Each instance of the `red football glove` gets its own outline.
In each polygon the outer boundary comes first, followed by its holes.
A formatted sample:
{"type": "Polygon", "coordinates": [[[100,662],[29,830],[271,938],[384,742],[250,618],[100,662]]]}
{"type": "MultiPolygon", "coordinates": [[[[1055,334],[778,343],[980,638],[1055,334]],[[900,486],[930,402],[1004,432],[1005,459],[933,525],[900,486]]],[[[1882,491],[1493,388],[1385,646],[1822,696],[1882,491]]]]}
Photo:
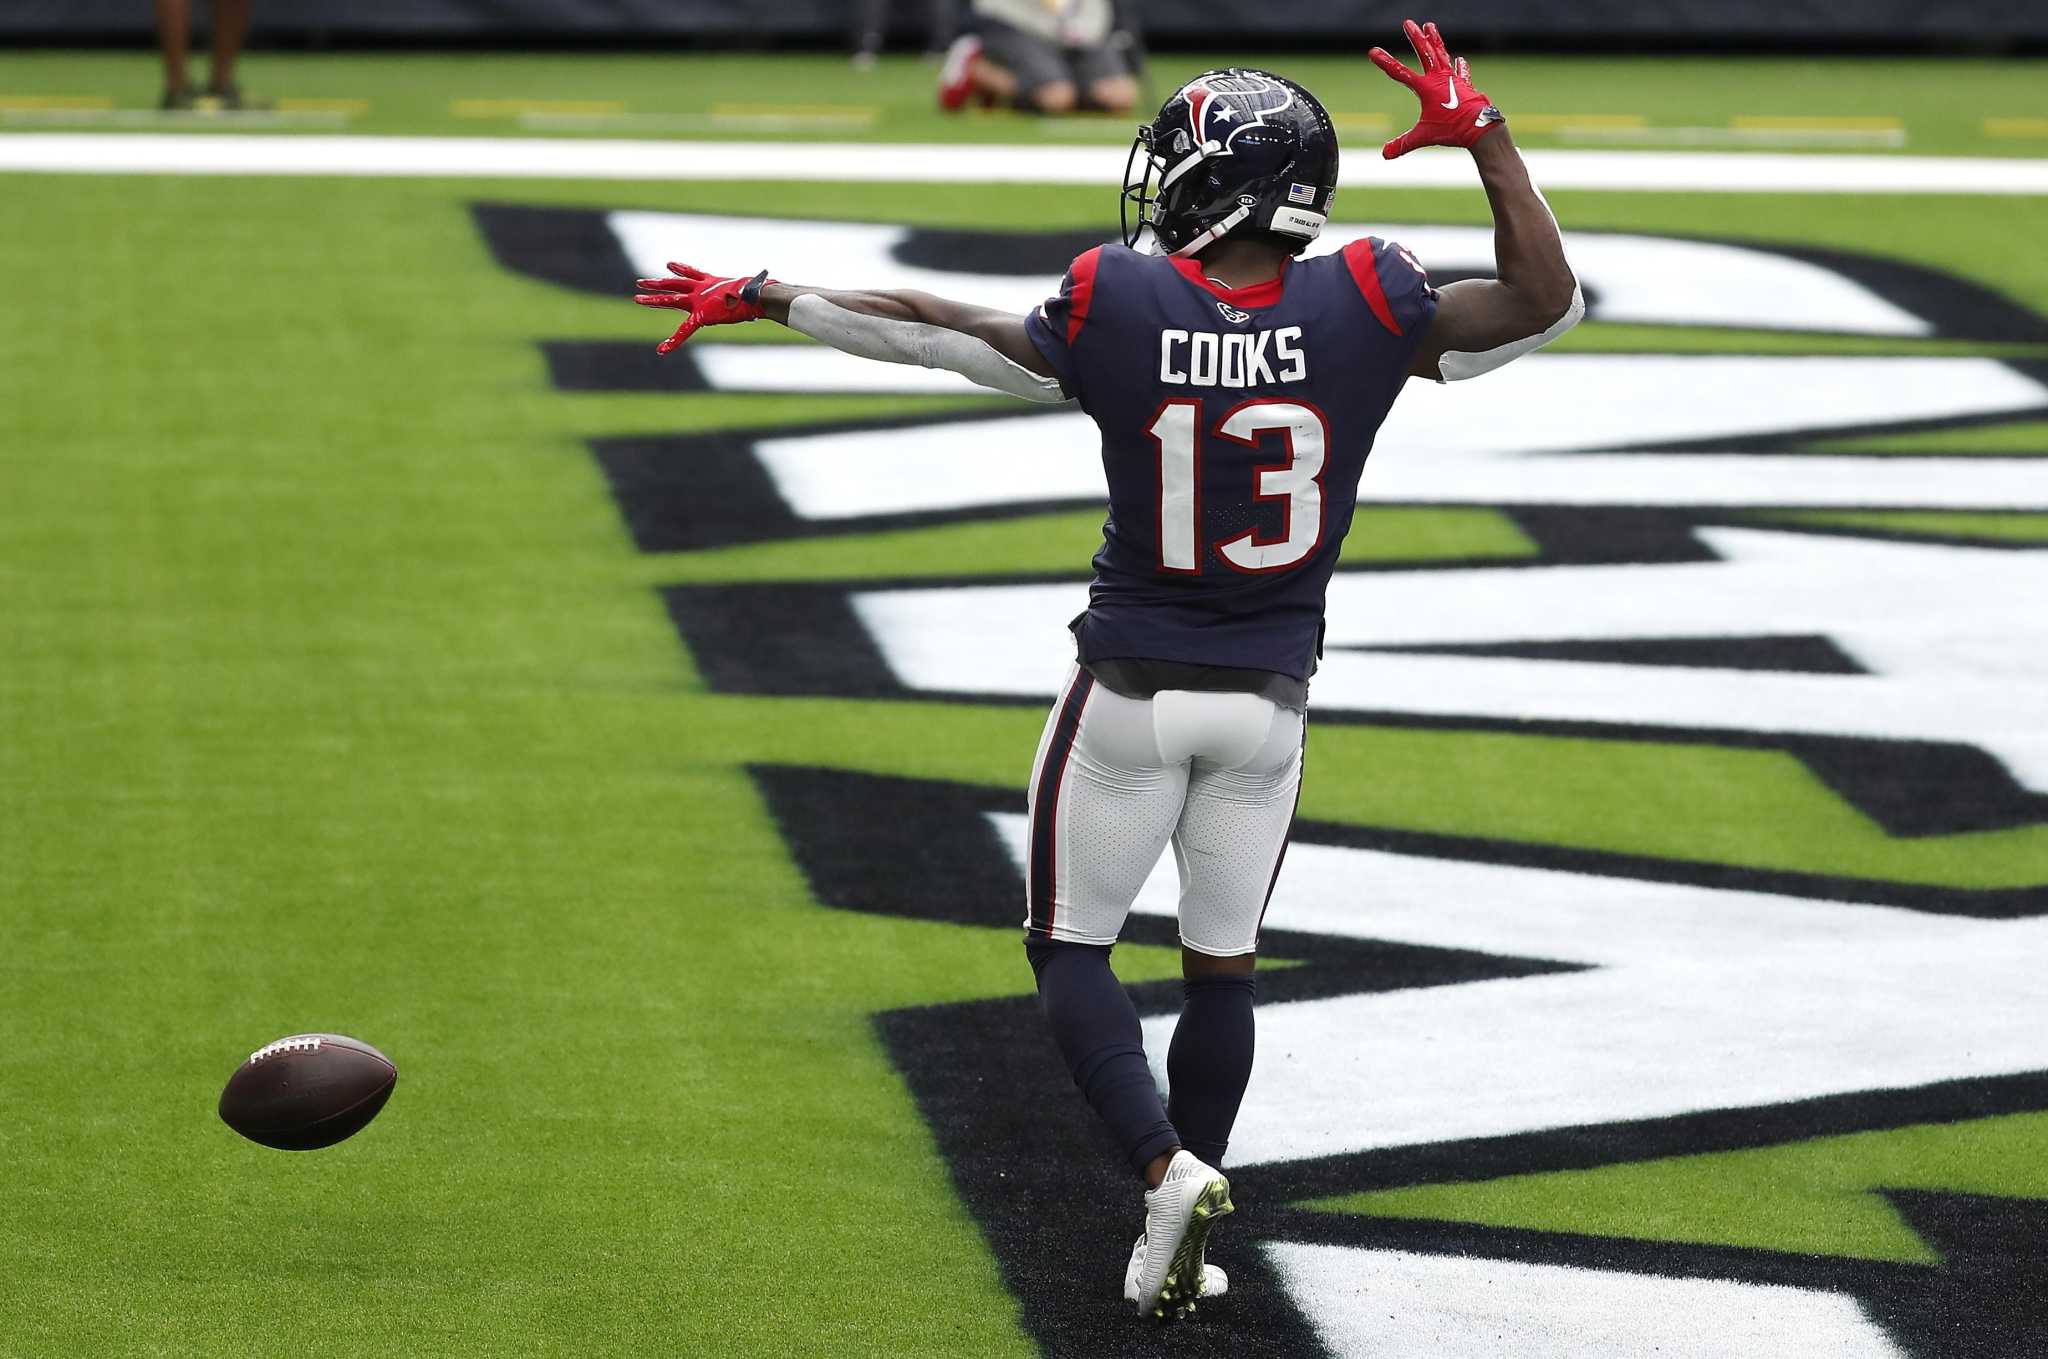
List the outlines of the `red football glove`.
{"type": "Polygon", "coordinates": [[[1404,30],[1424,68],[1418,74],[1381,47],[1374,47],[1368,55],[1386,74],[1414,91],[1421,103],[1421,115],[1415,127],[1384,145],[1383,156],[1390,160],[1424,145],[1449,145],[1469,148],[1490,129],[1506,120],[1488,98],[1474,87],[1466,60],[1450,56],[1434,22],[1419,26],[1412,20],[1405,20],[1404,30]]]}
{"type": "Polygon", "coordinates": [[[758,320],[764,315],[758,298],[761,287],[769,281],[765,269],[751,278],[718,278],[685,264],[670,262],[667,267],[679,277],[637,280],[638,286],[646,291],[635,295],[633,300],[640,305],[686,311],[688,315],[671,336],[656,347],[659,354],[667,354],[690,338],[702,326],[758,320]]]}

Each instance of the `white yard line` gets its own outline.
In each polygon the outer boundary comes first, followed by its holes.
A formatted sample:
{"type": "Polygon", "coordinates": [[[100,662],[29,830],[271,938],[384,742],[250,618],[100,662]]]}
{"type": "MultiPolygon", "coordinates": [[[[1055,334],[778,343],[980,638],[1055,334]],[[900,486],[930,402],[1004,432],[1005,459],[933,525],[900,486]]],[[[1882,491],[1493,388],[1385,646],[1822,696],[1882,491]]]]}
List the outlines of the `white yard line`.
{"type": "Polygon", "coordinates": [[[0,108],[0,126],[23,128],[128,128],[157,130],[224,125],[242,129],[313,131],[345,128],[362,109],[334,108],[286,108],[224,112],[122,108],[91,109],[58,107],[40,108],[0,108]]]}
{"type": "MultiPolygon", "coordinates": [[[[1122,147],[435,137],[44,133],[0,135],[0,171],[37,173],[400,176],[647,181],[708,180],[1115,185],[1121,176],[1122,147]]],[[[1533,150],[1526,153],[1536,177],[1549,190],[2048,195],[2048,159],[2015,159],[1640,151],[1533,150]]],[[[1349,159],[1343,183],[1356,188],[1472,188],[1475,182],[1466,159],[1445,151],[1388,162],[1360,154],[1349,159]]]]}

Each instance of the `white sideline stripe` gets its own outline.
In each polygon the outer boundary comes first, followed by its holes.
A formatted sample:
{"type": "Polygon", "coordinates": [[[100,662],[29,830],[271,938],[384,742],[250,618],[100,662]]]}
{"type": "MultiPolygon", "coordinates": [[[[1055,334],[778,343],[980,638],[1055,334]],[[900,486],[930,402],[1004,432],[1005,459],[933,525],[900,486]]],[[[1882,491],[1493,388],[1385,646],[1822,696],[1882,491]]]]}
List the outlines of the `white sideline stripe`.
{"type": "MultiPolygon", "coordinates": [[[[520,179],[801,181],[1114,185],[1122,175],[1122,147],[368,136],[277,137],[219,134],[0,133],[0,172],[48,173],[474,177],[520,179]]],[[[1803,154],[1571,150],[1526,151],[1534,176],[1549,190],[2048,195],[2048,160],[1803,154]]],[[[1393,162],[1353,156],[1343,182],[1354,187],[1471,189],[1477,183],[1464,156],[1422,153],[1393,162]]]]}

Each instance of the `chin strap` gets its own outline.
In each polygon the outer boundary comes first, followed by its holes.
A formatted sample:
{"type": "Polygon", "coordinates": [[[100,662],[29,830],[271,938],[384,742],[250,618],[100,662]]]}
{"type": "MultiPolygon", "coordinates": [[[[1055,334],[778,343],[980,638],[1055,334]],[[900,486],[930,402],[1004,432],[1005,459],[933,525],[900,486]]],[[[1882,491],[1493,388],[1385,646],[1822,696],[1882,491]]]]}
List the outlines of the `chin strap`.
{"type": "Polygon", "coordinates": [[[1251,216],[1252,207],[1242,205],[1184,245],[1170,253],[1175,257],[1184,257],[1193,255],[1229,233],[1251,216]]]}
{"type": "Polygon", "coordinates": [[[1211,157],[1221,154],[1223,150],[1221,143],[1211,140],[1190,153],[1169,169],[1160,161],[1161,178],[1160,185],[1162,191],[1169,187],[1184,175],[1211,157]]]}

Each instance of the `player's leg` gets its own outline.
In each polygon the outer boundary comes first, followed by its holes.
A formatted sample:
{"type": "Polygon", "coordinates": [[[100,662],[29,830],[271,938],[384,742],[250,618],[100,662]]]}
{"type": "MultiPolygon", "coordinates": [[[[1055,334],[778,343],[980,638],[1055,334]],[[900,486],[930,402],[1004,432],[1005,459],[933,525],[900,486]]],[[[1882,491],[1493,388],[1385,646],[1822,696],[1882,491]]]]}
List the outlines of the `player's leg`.
{"type": "Polygon", "coordinates": [[[1086,86],[1088,107],[1098,111],[1118,115],[1129,114],[1136,105],[1140,87],[1134,78],[1126,75],[1111,77],[1086,86]]]}
{"type": "Polygon", "coordinates": [[[1128,114],[1135,106],[1140,92],[1138,83],[1123,49],[1112,41],[1097,46],[1072,50],[1068,53],[1069,67],[1080,93],[1082,106],[1092,110],[1116,114],[1128,114]]]}
{"type": "Polygon", "coordinates": [[[1214,1276],[1205,1259],[1208,1233],[1216,1221],[1233,1210],[1228,1181],[1217,1168],[1251,1067],[1251,976],[1264,889],[1273,876],[1275,840],[1284,841],[1285,821],[1274,831],[1270,809],[1281,791],[1290,794],[1282,809],[1291,818],[1292,777],[1298,770],[1300,729],[1297,715],[1250,694],[1163,691],[1154,700],[1155,735],[1164,760],[1189,760],[1189,787],[1172,841],[1181,873],[1186,1001],[1168,1057],[1172,1105],[1190,1119],[1191,1132],[1174,1123],[1183,1144],[1160,1190],[1148,1196],[1146,1238],[1135,1252],[1126,1294],[1168,1316],[1191,1308],[1214,1276]],[[1248,909],[1217,911],[1209,902],[1248,903],[1248,909]],[[1248,885],[1247,865],[1256,857],[1258,884],[1248,885]]]}
{"type": "Polygon", "coordinates": [[[969,84],[971,93],[980,107],[1008,107],[1016,101],[1021,87],[1015,75],[999,63],[982,56],[975,59],[969,71],[969,84]]]}
{"type": "Polygon", "coordinates": [[[1253,981],[1258,928],[1291,823],[1299,782],[1302,728],[1300,715],[1253,695],[1167,691],[1155,699],[1162,750],[1193,755],[1184,809],[1172,840],[1182,885],[1180,915],[1185,980],[1183,1009],[1168,1052],[1169,1113],[1189,1157],[1215,1178],[1208,1219],[1193,1219],[1159,1285],[1168,1300],[1199,1297],[1210,1274],[1206,1253],[1209,1225],[1232,1208],[1227,1181],[1218,1169],[1251,1071],[1254,1040],[1253,981]]]}
{"type": "Polygon", "coordinates": [[[885,30],[888,20],[889,0],[856,0],[852,53],[853,64],[857,69],[870,70],[876,65],[885,39],[885,30]]]}
{"type": "Polygon", "coordinates": [[[237,61],[248,31],[252,0],[212,0],[212,61],[209,78],[209,93],[220,98],[230,107],[239,107],[241,102],[239,88],[235,79],[237,61]]]}
{"type": "Polygon", "coordinates": [[[1005,107],[1017,102],[1021,88],[1018,78],[1006,67],[984,56],[976,60],[971,71],[972,89],[982,107],[1005,107]]]}
{"type": "Polygon", "coordinates": [[[1181,817],[1188,773],[1186,756],[1162,752],[1152,700],[1128,699],[1103,688],[1077,667],[1049,719],[1033,770],[1027,869],[1027,945],[1049,1023],[1077,1084],[1145,1180],[1145,1226],[1126,1274],[1125,1295],[1142,1311],[1176,1315],[1202,1293],[1199,1283],[1172,1288],[1173,1279],[1202,1280],[1200,1251],[1208,1220],[1230,1210],[1227,1181],[1180,1147],[1145,1056],[1138,1014],[1109,965],[1110,945],[1181,817]]]}
{"type": "Polygon", "coordinates": [[[190,21],[188,0],[155,0],[157,31],[164,69],[164,91],[160,107],[167,110],[191,108],[192,91],[188,73],[188,56],[190,21]]]}
{"type": "Polygon", "coordinates": [[[1144,1052],[1138,1014],[1110,966],[1110,952],[1136,894],[1156,864],[1180,817],[1187,766],[1162,761],[1152,731],[1151,703],[1113,694],[1076,666],[1050,716],[1036,758],[1029,794],[1026,943],[1048,1024],[1078,1088],[1108,1126],[1135,1170],[1156,1186],[1180,1142],[1167,1117],[1144,1052]]]}
{"type": "Polygon", "coordinates": [[[1057,80],[1041,83],[1030,87],[1023,96],[1022,104],[1037,112],[1050,115],[1058,115],[1071,112],[1079,105],[1079,91],[1071,80],[1057,80]]]}
{"type": "Polygon", "coordinates": [[[1058,46],[1044,38],[993,20],[981,20],[981,53],[974,69],[978,87],[996,101],[1030,111],[1057,113],[1073,109],[1079,96],[1058,46]]]}
{"type": "Polygon", "coordinates": [[[1168,1054],[1170,1112],[1186,1146],[1211,1164],[1221,1164],[1251,1070],[1254,1050],[1254,970],[1259,926],[1282,860],[1299,793],[1303,746],[1303,718],[1291,710],[1248,695],[1198,695],[1162,708],[1162,716],[1172,715],[1208,732],[1204,756],[1193,761],[1186,804],[1172,841],[1181,878],[1180,927],[1183,945],[1184,1004],[1168,1054]]]}
{"type": "Polygon", "coordinates": [[[1255,952],[1218,958],[1183,948],[1183,1005],[1168,1049],[1169,1117],[1182,1132],[1184,1144],[1208,1164],[1220,1167],[1254,1061],[1255,952]]]}
{"type": "Polygon", "coordinates": [[[1155,1296],[1154,1311],[1183,1306],[1192,1311],[1196,1300],[1220,1297],[1230,1290],[1227,1272],[1207,1259],[1207,1225],[1231,1210],[1228,1182],[1218,1170],[1228,1130],[1249,1073],[1251,1057],[1250,994],[1255,954],[1218,958],[1183,949],[1185,1001],[1169,1050],[1171,1102],[1167,1119],[1187,1144],[1179,1154],[1213,1175],[1206,1206],[1210,1219],[1192,1242],[1183,1228],[1178,1272],[1172,1252],[1162,1255],[1151,1247],[1153,1239],[1169,1240],[1150,1226],[1137,1243],[1127,1265],[1124,1295],[1144,1310],[1146,1296],[1155,1296]],[[1199,1129],[1223,1126],[1224,1140],[1181,1133],[1176,1119],[1185,1116],[1199,1129]],[[1213,1070],[1195,1074],[1196,1055],[1204,1044],[1214,1044],[1213,1070]],[[1230,1067],[1242,1065],[1233,1090],[1230,1067]]]}

